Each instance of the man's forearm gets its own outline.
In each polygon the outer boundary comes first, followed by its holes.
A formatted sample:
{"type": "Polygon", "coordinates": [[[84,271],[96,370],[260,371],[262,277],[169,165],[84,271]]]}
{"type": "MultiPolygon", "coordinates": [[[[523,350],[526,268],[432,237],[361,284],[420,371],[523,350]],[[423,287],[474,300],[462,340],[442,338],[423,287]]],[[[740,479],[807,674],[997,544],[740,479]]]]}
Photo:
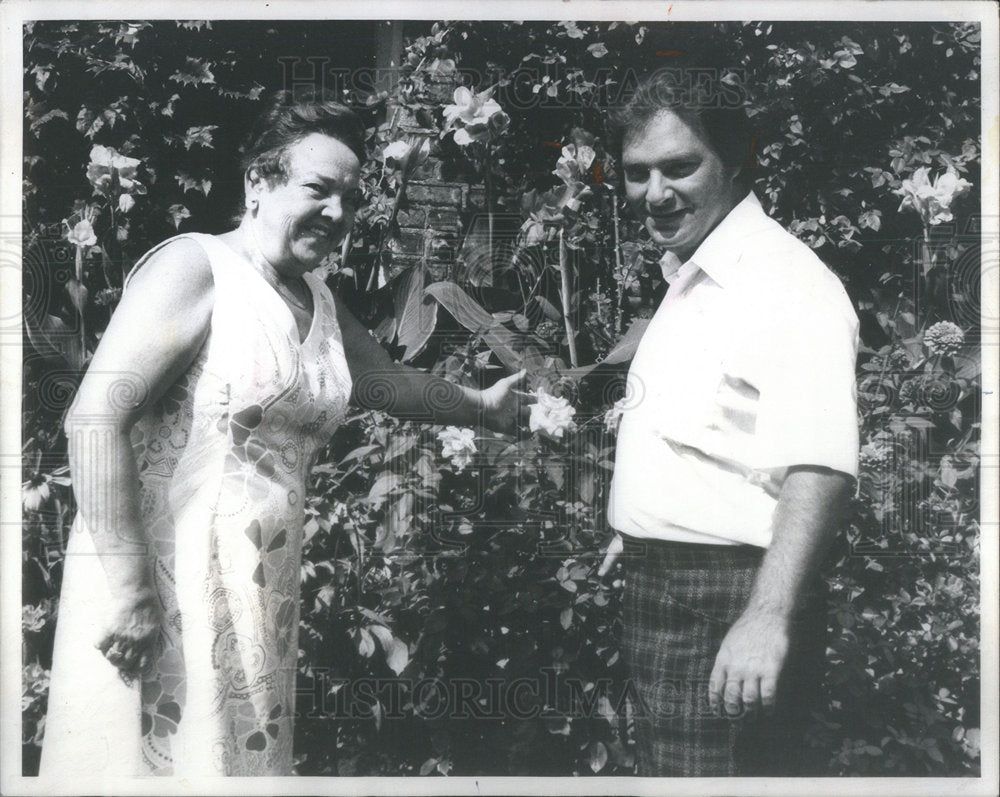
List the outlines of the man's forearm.
{"type": "Polygon", "coordinates": [[[746,611],[772,614],[791,619],[800,606],[803,590],[818,566],[843,517],[850,491],[851,480],[847,475],[823,468],[799,467],[791,470],[782,486],[774,518],[772,541],[763,559],[746,611]]]}

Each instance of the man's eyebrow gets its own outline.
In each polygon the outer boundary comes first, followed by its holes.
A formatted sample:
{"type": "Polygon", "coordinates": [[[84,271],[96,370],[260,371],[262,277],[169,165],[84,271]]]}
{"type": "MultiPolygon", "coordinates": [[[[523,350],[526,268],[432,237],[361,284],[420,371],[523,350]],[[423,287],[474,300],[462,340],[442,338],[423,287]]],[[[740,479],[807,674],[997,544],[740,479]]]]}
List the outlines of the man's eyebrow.
{"type": "Polygon", "coordinates": [[[320,173],[313,171],[305,171],[301,173],[301,180],[308,182],[313,182],[317,181],[325,184],[340,185],[347,185],[346,181],[340,178],[333,176],[326,176],[320,173]]]}
{"type": "Polygon", "coordinates": [[[625,167],[654,165],[659,166],[682,166],[694,164],[699,161],[698,157],[694,155],[682,155],[678,156],[660,159],[656,158],[623,158],[623,163],[625,167]]]}

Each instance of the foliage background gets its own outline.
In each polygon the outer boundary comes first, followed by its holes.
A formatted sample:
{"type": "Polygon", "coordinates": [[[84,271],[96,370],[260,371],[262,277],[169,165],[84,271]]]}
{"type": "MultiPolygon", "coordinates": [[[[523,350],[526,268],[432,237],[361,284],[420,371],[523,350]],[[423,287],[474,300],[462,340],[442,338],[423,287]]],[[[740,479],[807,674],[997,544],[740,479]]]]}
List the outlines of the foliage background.
{"type": "MultiPolygon", "coordinates": [[[[844,282],[863,322],[858,381],[863,450],[855,514],[825,566],[830,587],[828,668],[823,705],[801,751],[823,775],[971,775],[979,772],[979,230],[979,47],[977,26],[949,24],[454,23],[410,25],[397,86],[352,95],[370,126],[371,161],[363,175],[368,201],[344,257],[330,263],[330,281],[398,356],[469,384],[488,384],[507,368],[528,365],[532,387],[564,394],[575,407],[576,428],[558,439],[477,437],[472,464],[444,453],[434,428],[369,412],[356,414],[339,432],[313,477],[303,567],[301,692],[295,754],[300,774],[626,774],[632,771],[630,701],[618,649],[621,579],[594,575],[609,533],[602,518],[615,434],[604,414],[621,395],[628,345],[662,295],[655,252],[619,204],[614,157],[604,132],[602,108],[627,88],[630,69],[718,66],[723,84],[746,98],[757,129],[754,187],[769,212],[810,245],[844,282]],[[411,265],[400,254],[408,181],[416,176],[469,185],[491,224],[486,246],[471,234],[453,245],[428,223],[424,253],[411,265]],[[924,165],[936,176],[951,167],[974,186],[949,219],[923,220],[894,193],[924,165]],[[444,112],[457,79],[491,91],[503,112],[480,140],[459,144],[444,112]],[[392,675],[411,685],[434,678],[469,698],[441,713],[428,690],[353,694],[351,686],[392,675]],[[426,164],[384,162],[384,148],[398,140],[432,143],[426,164]],[[518,705],[489,703],[519,680],[550,687],[523,691],[518,705]],[[517,222],[501,244],[502,219],[517,222]]],[[[38,770],[63,544],[74,510],[60,421],[119,294],[122,276],[149,246],[179,230],[222,231],[239,201],[238,142],[266,89],[280,88],[283,56],[324,56],[358,64],[374,45],[364,23],[44,23],[25,26],[24,303],[23,746],[25,775],[38,770]],[[94,145],[115,148],[117,171],[92,165],[94,145]]]]}

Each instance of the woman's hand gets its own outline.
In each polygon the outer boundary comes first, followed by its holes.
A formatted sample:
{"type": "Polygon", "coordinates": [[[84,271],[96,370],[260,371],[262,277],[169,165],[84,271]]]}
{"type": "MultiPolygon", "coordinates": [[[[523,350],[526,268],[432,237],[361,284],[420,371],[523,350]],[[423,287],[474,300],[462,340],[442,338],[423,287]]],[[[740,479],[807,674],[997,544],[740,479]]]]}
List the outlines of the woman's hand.
{"type": "Polygon", "coordinates": [[[110,663],[116,668],[127,685],[145,670],[152,659],[162,620],[162,611],[158,596],[152,586],[141,586],[119,591],[114,597],[106,626],[101,638],[96,646],[110,663]]]}
{"type": "Polygon", "coordinates": [[[524,421],[522,417],[527,411],[527,405],[524,399],[529,394],[513,389],[525,379],[526,370],[522,370],[515,374],[499,380],[493,385],[479,393],[484,415],[484,425],[491,430],[505,434],[513,434],[524,421]]]}

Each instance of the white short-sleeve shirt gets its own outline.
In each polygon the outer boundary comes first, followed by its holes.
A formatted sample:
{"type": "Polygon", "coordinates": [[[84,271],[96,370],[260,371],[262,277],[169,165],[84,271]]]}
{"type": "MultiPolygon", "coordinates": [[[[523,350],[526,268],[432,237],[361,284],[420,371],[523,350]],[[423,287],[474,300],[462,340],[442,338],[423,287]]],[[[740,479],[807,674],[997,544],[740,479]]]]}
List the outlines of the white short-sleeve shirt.
{"type": "Polygon", "coordinates": [[[858,319],[843,286],[810,249],[766,215],[752,192],[724,218],[683,266],[669,252],[661,263],[670,289],[644,333],[629,370],[627,400],[619,431],[608,513],[610,526],[631,536],[703,543],[769,545],[774,511],[787,468],[797,465],[823,466],[856,477],[859,445],[856,407],[855,364],[858,342],[858,319]]]}

